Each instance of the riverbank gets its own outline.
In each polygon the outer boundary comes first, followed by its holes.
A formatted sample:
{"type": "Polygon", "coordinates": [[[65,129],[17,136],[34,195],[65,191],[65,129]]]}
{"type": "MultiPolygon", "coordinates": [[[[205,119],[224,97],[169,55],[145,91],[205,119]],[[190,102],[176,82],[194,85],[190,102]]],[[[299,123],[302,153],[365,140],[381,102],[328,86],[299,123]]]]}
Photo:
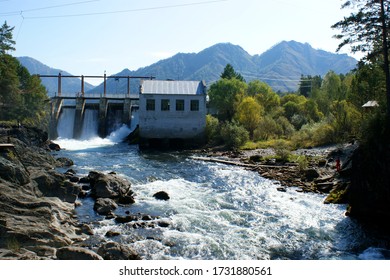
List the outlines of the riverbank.
{"type": "Polygon", "coordinates": [[[306,149],[299,149],[290,153],[295,160],[286,161],[282,160],[275,150],[271,148],[266,149],[242,150],[237,152],[227,151],[216,151],[212,149],[205,150],[207,160],[212,161],[224,161],[225,164],[233,164],[240,165],[245,168],[258,172],[262,177],[280,182],[280,185],[277,189],[284,193],[288,187],[295,187],[297,192],[309,192],[323,194],[326,196],[324,203],[347,204],[347,193],[350,186],[351,180],[350,176],[352,167],[351,160],[353,153],[359,145],[355,144],[346,144],[344,145],[336,145],[306,149]],[[337,168],[337,160],[340,161],[339,171],[337,168]]]}
{"type": "MultiPolygon", "coordinates": [[[[2,127],[0,133],[0,259],[87,259],[91,260],[104,259],[139,259],[138,255],[130,248],[124,245],[112,242],[101,242],[94,250],[82,243],[94,234],[92,228],[87,224],[79,223],[75,211],[79,203],[77,199],[82,192],[82,187],[79,180],[70,170],[64,174],[58,172],[57,168],[61,167],[66,168],[73,165],[72,160],[65,158],[55,158],[51,152],[61,148],[48,140],[47,133],[35,128],[17,127],[2,127]]],[[[107,184],[118,181],[113,174],[107,184]]],[[[124,200],[129,196],[123,195],[124,200]]]]}

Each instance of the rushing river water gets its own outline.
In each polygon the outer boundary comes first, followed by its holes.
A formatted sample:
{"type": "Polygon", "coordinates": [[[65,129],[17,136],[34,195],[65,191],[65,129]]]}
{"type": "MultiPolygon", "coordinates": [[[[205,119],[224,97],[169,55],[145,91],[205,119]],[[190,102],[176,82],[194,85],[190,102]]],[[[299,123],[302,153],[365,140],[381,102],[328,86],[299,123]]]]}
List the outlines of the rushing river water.
{"type": "Polygon", "coordinates": [[[280,192],[275,189],[278,183],[262,178],[259,174],[241,168],[191,159],[191,155],[177,152],[140,152],[137,146],[130,146],[126,144],[117,144],[118,136],[114,134],[106,139],[95,138],[87,141],[59,140],[59,144],[67,149],[58,154],[71,158],[75,163],[74,169],[81,175],[87,175],[90,170],[109,172],[114,171],[131,182],[136,196],[136,203],[129,206],[119,207],[114,213],[124,215],[128,213],[143,213],[159,217],[170,224],[168,228],[162,227],[134,229],[129,224],[116,224],[114,220],[107,220],[93,212],[93,202],[91,198],[81,199],[82,205],[76,209],[81,222],[92,222],[96,234],[104,237],[108,230],[119,232],[119,236],[109,238],[116,241],[130,244],[146,259],[305,259],[390,259],[389,251],[380,249],[389,244],[384,238],[373,232],[366,231],[353,221],[344,216],[345,205],[323,205],[324,195],[297,193],[295,188],[288,188],[287,192],[280,192]],[[166,191],[170,197],[170,201],[160,201],[153,198],[153,194],[159,191],[166,191]]]}

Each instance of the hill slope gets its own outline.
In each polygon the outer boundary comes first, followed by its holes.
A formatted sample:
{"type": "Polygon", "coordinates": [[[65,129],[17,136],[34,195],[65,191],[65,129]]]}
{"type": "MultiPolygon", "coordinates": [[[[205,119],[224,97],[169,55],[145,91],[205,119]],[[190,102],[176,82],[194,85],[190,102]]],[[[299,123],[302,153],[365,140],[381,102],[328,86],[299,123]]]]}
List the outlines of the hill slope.
{"type": "MultiPolygon", "coordinates": [[[[27,68],[30,74],[51,75],[57,75],[61,72],[62,75],[73,75],[65,71],[58,69],[52,68],[30,57],[19,57],[17,58],[22,65],[27,68]]],[[[61,83],[62,87],[62,92],[67,93],[77,93],[81,91],[81,82],[79,78],[63,78],[61,83]]],[[[54,78],[47,78],[41,77],[42,84],[47,88],[49,96],[54,96],[58,91],[58,79],[54,78]]],[[[90,90],[94,88],[94,86],[90,84],[85,82],[84,86],[86,91],[90,90]]]]}
{"type": "MultiPolygon", "coordinates": [[[[193,80],[205,80],[207,84],[217,81],[226,64],[230,63],[234,68],[238,72],[248,81],[259,79],[271,85],[275,91],[279,91],[284,92],[297,90],[301,75],[323,75],[332,70],[338,73],[347,73],[353,69],[357,63],[355,59],[344,54],[336,54],[312,48],[308,43],[304,44],[293,41],[283,41],[262,54],[252,56],[239,46],[228,43],[220,43],[206,49],[198,53],[179,53],[167,59],[162,60],[149,66],[133,71],[126,69],[117,75],[144,76],[154,76],[158,79],[193,80]]],[[[120,81],[108,80],[106,89],[110,92],[126,92],[127,85],[125,81],[120,81]]],[[[90,92],[103,92],[103,85],[98,86],[90,92]]],[[[131,87],[132,92],[137,92],[136,82],[131,87]]]]}
{"type": "MultiPolygon", "coordinates": [[[[133,71],[125,69],[115,75],[130,76],[153,76],[157,79],[192,80],[205,80],[208,85],[217,80],[228,62],[248,81],[259,79],[269,84],[276,91],[285,92],[297,90],[301,75],[324,75],[331,70],[337,73],[347,73],[356,67],[357,60],[344,54],[336,54],[312,48],[308,43],[303,44],[295,41],[283,41],[260,55],[252,56],[241,47],[230,43],[220,43],[205,49],[198,53],[179,53],[167,59],[161,60],[149,66],[133,71]]],[[[32,73],[59,75],[60,70],[51,68],[31,58],[25,57],[19,57],[20,62],[32,73]]],[[[127,79],[107,79],[107,93],[127,93],[127,79]]],[[[80,91],[80,79],[63,79],[63,92],[76,93],[80,91]]],[[[48,89],[51,96],[57,91],[57,80],[52,78],[42,78],[44,84],[48,89]]],[[[103,83],[96,87],[85,83],[85,91],[91,93],[103,93],[103,83]]],[[[139,81],[131,80],[131,93],[138,93],[139,81]]],[[[64,75],[69,74],[63,71],[64,75]]]]}

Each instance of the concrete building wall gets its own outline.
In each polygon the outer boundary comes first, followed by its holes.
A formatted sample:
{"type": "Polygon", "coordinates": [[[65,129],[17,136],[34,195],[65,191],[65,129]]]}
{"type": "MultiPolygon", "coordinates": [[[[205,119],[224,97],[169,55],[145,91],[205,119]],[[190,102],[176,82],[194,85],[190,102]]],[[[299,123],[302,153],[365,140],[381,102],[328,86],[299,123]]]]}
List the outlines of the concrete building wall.
{"type": "Polygon", "coordinates": [[[206,96],[203,94],[199,95],[177,94],[140,94],[139,105],[139,129],[141,138],[152,139],[185,139],[198,138],[202,139],[204,135],[206,123],[206,96]],[[154,100],[154,110],[151,110],[151,101],[146,100],[154,100]],[[168,111],[167,102],[170,106],[168,111]],[[196,110],[196,103],[198,103],[198,106],[196,110]]]}

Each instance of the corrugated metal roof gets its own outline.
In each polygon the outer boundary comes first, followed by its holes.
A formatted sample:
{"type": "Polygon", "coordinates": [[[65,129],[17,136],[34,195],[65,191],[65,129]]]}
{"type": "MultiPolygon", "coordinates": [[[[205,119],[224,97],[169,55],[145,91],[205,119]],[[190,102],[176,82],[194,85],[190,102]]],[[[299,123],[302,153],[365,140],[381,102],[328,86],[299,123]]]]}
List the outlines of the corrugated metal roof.
{"type": "Polygon", "coordinates": [[[141,83],[141,93],[146,94],[177,94],[194,95],[198,95],[205,94],[204,83],[201,81],[180,81],[158,80],[143,80],[141,83]]]}
{"type": "Polygon", "coordinates": [[[362,106],[363,108],[372,107],[378,107],[379,105],[380,104],[376,101],[369,101],[362,106]]]}

